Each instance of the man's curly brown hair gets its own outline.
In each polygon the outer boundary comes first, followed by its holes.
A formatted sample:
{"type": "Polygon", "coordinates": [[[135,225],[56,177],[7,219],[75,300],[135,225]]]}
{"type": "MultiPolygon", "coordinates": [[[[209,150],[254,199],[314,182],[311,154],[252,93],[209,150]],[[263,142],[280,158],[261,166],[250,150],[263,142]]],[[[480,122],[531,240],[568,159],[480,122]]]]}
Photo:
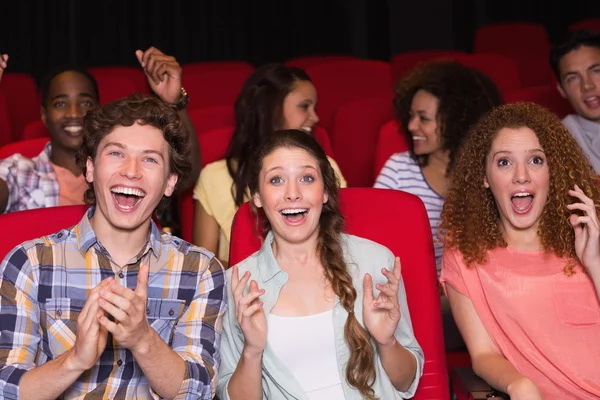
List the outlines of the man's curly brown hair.
{"type": "Polygon", "coordinates": [[[456,152],[463,142],[470,128],[484,115],[503,102],[502,97],[496,86],[490,78],[476,70],[462,65],[454,61],[436,61],[420,65],[398,82],[394,101],[395,111],[408,145],[411,156],[422,166],[426,166],[428,161],[428,155],[415,155],[414,150],[414,145],[411,134],[408,129],[413,98],[419,90],[423,90],[435,96],[439,101],[436,119],[443,149],[448,150],[450,161],[446,172],[451,172],[453,166],[456,152]]]}
{"type": "MultiPolygon", "coordinates": [[[[85,177],[87,171],[86,162],[88,158],[95,159],[100,142],[117,127],[122,126],[126,127],[131,126],[135,123],[152,126],[160,130],[169,145],[169,173],[178,175],[174,195],[180,187],[187,187],[191,170],[189,137],[189,133],[181,121],[178,112],[158,98],[139,94],[133,94],[126,97],[96,108],[89,111],[84,118],[83,139],[82,145],[75,158],[85,177]]],[[[84,195],[85,204],[95,205],[96,201],[93,185],[90,184],[84,195]]],[[[170,199],[164,195],[154,212],[161,212],[168,204],[170,199]]]]}
{"type": "Polygon", "coordinates": [[[600,195],[595,172],[581,149],[557,116],[541,106],[531,103],[515,103],[502,106],[494,110],[473,127],[458,154],[452,176],[452,180],[441,216],[440,235],[443,239],[445,248],[453,248],[460,251],[467,265],[486,263],[488,251],[500,247],[507,247],[499,222],[500,215],[491,191],[483,186],[486,173],[486,159],[491,149],[492,143],[498,132],[505,127],[514,129],[526,127],[535,132],[546,157],[549,170],[549,186],[548,197],[541,215],[538,230],[544,251],[568,259],[564,274],[570,275],[574,273],[574,267],[578,262],[574,246],[574,232],[569,220],[571,212],[566,206],[579,200],[569,195],[567,191],[577,184],[593,201],[599,211],[600,195]]]}

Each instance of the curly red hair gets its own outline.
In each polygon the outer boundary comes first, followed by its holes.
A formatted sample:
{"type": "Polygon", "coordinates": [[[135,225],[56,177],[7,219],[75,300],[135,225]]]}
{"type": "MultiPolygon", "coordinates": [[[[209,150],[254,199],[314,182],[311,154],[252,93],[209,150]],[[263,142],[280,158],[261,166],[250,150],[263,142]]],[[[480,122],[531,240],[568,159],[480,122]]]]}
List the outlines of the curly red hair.
{"type": "Polygon", "coordinates": [[[499,213],[493,195],[483,184],[486,172],[486,158],[491,148],[493,140],[501,129],[527,127],[535,132],[546,156],[550,174],[548,197],[540,218],[538,233],[544,250],[569,260],[564,271],[568,275],[574,274],[574,267],[578,262],[574,246],[574,231],[569,222],[570,210],[565,206],[577,200],[567,193],[576,183],[600,210],[600,192],[597,185],[597,176],[582,150],[558,118],[547,109],[532,103],[515,103],[498,107],[476,124],[472,129],[458,155],[452,177],[452,181],[441,216],[440,235],[443,239],[445,247],[459,250],[468,266],[485,263],[490,249],[508,246],[499,227],[499,213]]]}

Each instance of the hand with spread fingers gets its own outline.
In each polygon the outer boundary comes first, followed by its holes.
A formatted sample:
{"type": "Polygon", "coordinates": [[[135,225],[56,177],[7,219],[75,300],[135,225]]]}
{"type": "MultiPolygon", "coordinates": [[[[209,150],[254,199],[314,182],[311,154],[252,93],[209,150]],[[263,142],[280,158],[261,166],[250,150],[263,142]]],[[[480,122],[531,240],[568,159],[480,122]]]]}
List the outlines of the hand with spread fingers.
{"type": "Polygon", "coordinates": [[[600,226],[594,202],[588,197],[578,185],[575,185],[573,190],[569,190],[569,194],[580,201],[566,206],[570,210],[579,210],[583,212],[583,215],[571,214],[569,221],[573,227],[575,235],[575,248],[576,254],[582,264],[592,276],[600,277],[600,226]]]}
{"type": "Polygon", "coordinates": [[[263,288],[259,290],[257,282],[252,280],[250,284],[250,292],[244,296],[243,292],[251,275],[250,272],[245,272],[240,280],[238,266],[234,266],[232,273],[232,290],[234,299],[236,316],[239,325],[243,332],[245,340],[245,346],[244,351],[248,351],[254,355],[261,354],[266,345],[267,333],[267,323],[266,316],[263,309],[263,304],[258,297],[266,292],[263,288]]]}
{"type": "Polygon", "coordinates": [[[155,94],[167,103],[172,104],[178,103],[181,97],[182,77],[182,69],[180,65],[173,56],[166,55],[154,47],[151,47],[145,51],[137,50],[135,53],[138,60],[144,71],[149,83],[150,87],[155,94]]]}
{"type": "Polygon", "coordinates": [[[138,346],[145,346],[153,331],[147,319],[146,313],[147,293],[149,269],[148,265],[141,265],[139,269],[137,283],[135,290],[132,290],[113,281],[111,285],[100,292],[99,306],[108,314],[112,315],[116,321],[110,321],[105,314],[100,318],[100,322],[113,336],[119,345],[134,352],[138,346]]]}
{"type": "Polygon", "coordinates": [[[109,288],[114,282],[113,278],[109,278],[104,280],[91,291],[88,298],[77,319],[77,332],[75,342],[69,353],[71,364],[76,370],[86,371],[95,365],[103,352],[107,343],[108,331],[99,323],[99,319],[105,316],[105,312],[99,307],[98,301],[100,292],[109,288]]]}
{"type": "Polygon", "coordinates": [[[4,72],[7,67],[8,59],[9,58],[8,54],[0,54],[0,80],[1,82],[2,78],[4,72]]]}
{"type": "Polygon", "coordinates": [[[364,294],[363,297],[363,321],[366,328],[375,341],[380,345],[389,345],[395,343],[396,340],[394,334],[401,317],[400,306],[398,300],[398,296],[401,274],[401,265],[399,257],[395,257],[393,270],[382,269],[382,273],[386,277],[388,281],[385,285],[377,284],[376,287],[380,292],[376,299],[374,298],[372,277],[369,273],[365,274],[363,281],[364,294]]]}

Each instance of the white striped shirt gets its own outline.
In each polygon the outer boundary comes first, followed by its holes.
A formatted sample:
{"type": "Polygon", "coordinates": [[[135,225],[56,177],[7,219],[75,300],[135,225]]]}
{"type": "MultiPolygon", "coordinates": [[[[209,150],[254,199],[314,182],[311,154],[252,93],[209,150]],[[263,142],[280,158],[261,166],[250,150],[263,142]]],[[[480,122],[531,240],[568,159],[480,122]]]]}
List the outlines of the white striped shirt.
{"type": "Polygon", "coordinates": [[[441,261],[443,246],[441,242],[437,239],[438,226],[440,222],[440,216],[444,202],[444,198],[434,191],[427,182],[418,163],[411,157],[409,152],[394,153],[386,162],[380,173],[374,185],[375,188],[382,188],[400,190],[416,195],[423,201],[427,212],[433,237],[435,255],[437,272],[439,277],[441,270],[441,261]]]}

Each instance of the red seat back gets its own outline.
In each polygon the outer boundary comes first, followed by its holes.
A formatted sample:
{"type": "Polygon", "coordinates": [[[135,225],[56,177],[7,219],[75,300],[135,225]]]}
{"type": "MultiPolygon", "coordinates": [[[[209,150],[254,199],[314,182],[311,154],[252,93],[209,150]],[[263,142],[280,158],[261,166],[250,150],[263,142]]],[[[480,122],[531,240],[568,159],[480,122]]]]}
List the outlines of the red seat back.
{"type": "Polygon", "coordinates": [[[600,18],[591,18],[589,19],[581,20],[573,23],[569,26],[568,30],[570,31],[583,30],[587,30],[596,31],[600,32],[600,18]]]}
{"type": "Polygon", "coordinates": [[[391,70],[389,64],[381,61],[351,60],[330,62],[313,66],[306,69],[317,90],[318,100],[318,113],[321,125],[331,134],[332,131],[334,113],[338,107],[349,101],[365,97],[384,95],[392,92],[391,70]]]}
{"type": "Polygon", "coordinates": [[[62,229],[70,227],[76,224],[80,221],[88,207],[87,205],[76,205],[72,206],[67,206],[44,208],[22,211],[8,213],[0,215],[0,226],[6,227],[10,227],[10,234],[4,236],[0,243],[0,259],[4,259],[12,249],[25,241],[30,240],[54,233],[62,229]]]}
{"type": "Polygon", "coordinates": [[[188,112],[197,134],[199,134],[218,128],[235,125],[235,120],[234,109],[232,105],[227,105],[223,106],[215,106],[203,108],[193,109],[188,112]]]}
{"type": "Polygon", "coordinates": [[[496,85],[499,91],[504,92],[522,87],[517,63],[512,59],[499,54],[491,54],[477,53],[475,54],[465,54],[452,56],[454,59],[463,65],[477,70],[489,77],[496,85]]]}
{"type": "Polygon", "coordinates": [[[100,101],[101,104],[105,104],[128,96],[136,92],[140,91],[133,80],[126,76],[114,75],[101,73],[95,76],[98,84],[100,101]]]}
{"type": "MultiPolygon", "coordinates": [[[[10,116],[10,123],[12,130],[11,141],[17,141],[22,139],[22,135],[26,124],[31,121],[34,121],[40,118],[40,104],[38,100],[36,84],[32,77],[23,73],[10,73],[8,72],[3,74],[2,81],[0,85],[0,93],[4,96],[6,103],[6,108],[10,116]]],[[[0,144],[2,144],[2,137],[0,137],[0,144]]]]}
{"type": "Polygon", "coordinates": [[[214,106],[233,106],[238,96],[245,81],[252,73],[254,69],[250,64],[241,62],[215,62],[211,63],[203,63],[187,64],[183,66],[183,85],[186,89],[190,97],[189,110],[203,108],[214,106]]]}
{"type": "MultiPolygon", "coordinates": [[[[428,218],[423,203],[418,197],[401,191],[366,188],[341,189],[340,207],[346,218],[346,232],[358,236],[374,241],[388,247],[393,253],[401,258],[403,279],[405,284],[410,313],[415,335],[424,352],[425,361],[423,374],[414,399],[449,399],[448,377],[444,351],[440,304],[431,232],[428,218]]],[[[260,249],[260,240],[255,234],[255,218],[249,207],[249,203],[245,203],[238,211],[234,219],[231,236],[230,265],[235,265],[260,249]]]]}
{"type": "Polygon", "coordinates": [[[561,96],[555,86],[545,86],[543,87],[536,87],[526,88],[509,91],[504,94],[505,103],[526,102],[532,102],[547,108],[562,119],[567,115],[574,112],[569,102],[561,96]]]}
{"type": "Polygon", "coordinates": [[[285,65],[304,69],[317,65],[330,62],[343,61],[353,60],[357,60],[357,58],[353,56],[347,55],[317,55],[315,56],[311,56],[299,57],[288,60],[285,63],[285,65]]]}
{"type": "Polygon", "coordinates": [[[50,138],[50,133],[48,129],[41,119],[36,121],[33,121],[28,123],[25,127],[23,134],[23,140],[27,140],[39,138],[50,138]]]}
{"type": "Polygon", "coordinates": [[[396,120],[392,120],[381,127],[378,136],[374,169],[374,179],[376,179],[386,162],[392,155],[396,153],[408,151],[409,148],[405,138],[401,132],[399,123],[396,120]]]}
{"type": "Polygon", "coordinates": [[[394,118],[393,103],[393,92],[376,97],[358,99],[344,104],[338,108],[334,115],[333,130],[331,134],[333,149],[336,159],[344,176],[350,187],[371,187],[373,183],[373,170],[378,134],[381,127],[388,121],[394,118]]]}
{"type": "Polygon", "coordinates": [[[393,56],[391,61],[392,77],[394,84],[406,74],[414,69],[418,64],[441,59],[446,59],[451,58],[456,55],[465,54],[464,52],[455,50],[425,50],[423,51],[413,51],[397,54],[393,56]]]}
{"type": "MultiPolygon", "coordinates": [[[[100,66],[87,69],[97,80],[108,81],[113,78],[121,78],[130,80],[133,84],[135,88],[134,92],[144,93],[149,94],[150,90],[148,86],[147,79],[141,67],[121,66],[100,66]]],[[[101,87],[100,92],[101,99],[104,103],[104,94],[101,87]]]]}
{"type": "Polygon", "coordinates": [[[477,29],[474,39],[474,53],[492,53],[504,55],[514,60],[517,64],[521,80],[524,87],[546,85],[552,83],[552,70],[548,61],[550,46],[545,27],[541,24],[529,22],[508,22],[486,25],[477,29]]]}
{"type": "Polygon", "coordinates": [[[9,111],[4,96],[0,92],[0,146],[9,143],[13,141],[13,132],[11,128],[10,117],[9,111]]]}
{"type": "Polygon", "coordinates": [[[31,158],[35,157],[41,153],[45,146],[49,142],[48,138],[38,138],[34,139],[26,140],[10,143],[0,147],[0,160],[7,158],[15,154],[20,154],[27,158],[31,158]]]}

